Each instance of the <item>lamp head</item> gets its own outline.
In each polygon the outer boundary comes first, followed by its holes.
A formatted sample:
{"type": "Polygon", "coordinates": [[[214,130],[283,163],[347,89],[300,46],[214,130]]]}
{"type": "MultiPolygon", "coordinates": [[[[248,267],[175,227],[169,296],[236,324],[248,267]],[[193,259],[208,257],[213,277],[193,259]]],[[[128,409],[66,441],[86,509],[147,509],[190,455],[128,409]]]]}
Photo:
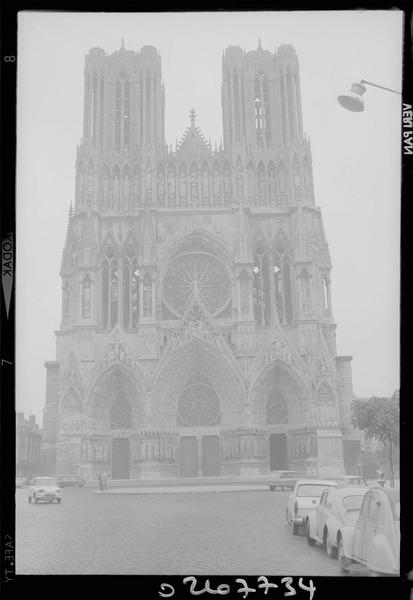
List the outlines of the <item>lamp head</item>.
{"type": "Polygon", "coordinates": [[[362,96],[366,92],[366,87],[361,83],[353,83],[350,91],[338,96],[337,100],[342,107],[353,112],[362,112],[364,109],[364,100],[362,96]]]}

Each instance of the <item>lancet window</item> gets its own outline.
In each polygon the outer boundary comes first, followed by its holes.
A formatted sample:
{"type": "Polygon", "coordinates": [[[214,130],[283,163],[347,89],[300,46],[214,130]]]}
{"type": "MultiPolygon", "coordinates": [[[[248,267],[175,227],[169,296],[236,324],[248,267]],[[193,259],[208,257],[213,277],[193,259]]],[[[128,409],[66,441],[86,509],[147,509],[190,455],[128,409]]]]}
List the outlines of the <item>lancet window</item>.
{"type": "Polygon", "coordinates": [[[266,206],[267,202],[266,191],[266,183],[265,170],[264,166],[261,161],[258,166],[257,174],[258,180],[258,206],[266,206]]]}
{"type": "Polygon", "coordinates": [[[104,329],[112,329],[116,324],[118,316],[119,267],[119,261],[112,244],[109,243],[105,246],[102,264],[102,325],[104,329]]]}
{"type": "Polygon", "coordinates": [[[129,147],[130,137],[130,85],[124,72],[122,72],[117,81],[115,87],[115,148],[118,150],[122,149],[126,151],[129,147]]]}
{"type": "Polygon", "coordinates": [[[81,286],[81,318],[90,318],[91,314],[91,280],[89,275],[87,274],[83,279],[81,286]]]}
{"type": "Polygon", "coordinates": [[[254,266],[252,270],[254,275],[253,286],[253,296],[254,314],[258,325],[269,325],[271,318],[271,308],[268,255],[262,246],[258,246],[254,254],[254,266]]]}
{"type": "Polygon", "coordinates": [[[279,238],[273,252],[273,265],[274,299],[278,317],[280,323],[285,324],[291,324],[293,317],[293,308],[291,282],[291,274],[290,259],[285,241],[279,238]]]}
{"type": "Polygon", "coordinates": [[[139,275],[138,262],[136,249],[136,245],[131,242],[127,244],[123,259],[123,270],[122,274],[123,286],[123,325],[125,330],[136,329],[139,321],[139,275]]]}
{"type": "Polygon", "coordinates": [[[255,125],[257,141],[261,143],[264,139],[268,142],[271,138],[270,122],[269,99],[269,88],[267,76],[264,76],[263,72],[259,72],[255,78],[254,82],[255,110],[255,125]]]}

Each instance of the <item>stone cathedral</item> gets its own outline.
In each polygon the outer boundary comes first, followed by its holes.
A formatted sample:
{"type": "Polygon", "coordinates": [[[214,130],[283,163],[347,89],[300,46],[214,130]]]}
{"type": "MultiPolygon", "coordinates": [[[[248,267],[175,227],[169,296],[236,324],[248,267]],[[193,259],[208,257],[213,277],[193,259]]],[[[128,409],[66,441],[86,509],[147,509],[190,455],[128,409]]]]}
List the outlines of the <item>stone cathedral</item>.
{"type": "Polygon", "coordinates": [[[81,473],[90,480],[106,469],[114,479],[235,475],[252,476],[276,469],[296,469],[311,475],[330,476],[345,472],[346,452],[356,438],[350,422],[350,404],[353,398],[350,356],[337,356],[330,286],[331,262],[320,211],[314,199],[311,146],[303,130],[298,58],[292,45],[281,45],[273,54],[261,48],[247,52],[234,45],[224,51],[222,61],[223,144],[212,146],[197,126],[195,110],[190,111],[187,128],[174,149],[165,143],[165,97],[159,51],[150,45],[133,52],[123,46],[109,56],[100,48],[91,49],[85,60],[83,136],[77,150],[75,204],[70,210],[61,266],[62,310],[55,361],[46,362],[47,382],[43,441],[53,456],[55,473],[81,473]]]}

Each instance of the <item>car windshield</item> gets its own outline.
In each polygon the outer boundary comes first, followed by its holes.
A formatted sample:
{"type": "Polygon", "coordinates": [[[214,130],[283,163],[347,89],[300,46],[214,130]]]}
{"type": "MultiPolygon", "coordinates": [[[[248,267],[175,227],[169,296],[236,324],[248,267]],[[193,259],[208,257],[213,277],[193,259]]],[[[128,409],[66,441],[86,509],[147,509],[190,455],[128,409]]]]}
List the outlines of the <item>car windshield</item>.
{"type": "Polygon", "coordinates": [[[46,487],[55,486],[57,485],[56,480],[57,479],[51,478],[36,478],[34,481],[34,485],[38,486],[42,486],[46,487]]]}
{"type": "Polygon", "coordinates": [[[329,485],[315,484],[303,484],[298,487],[296,495],[298,497],[321,497],[324,490],[329,485]]]}

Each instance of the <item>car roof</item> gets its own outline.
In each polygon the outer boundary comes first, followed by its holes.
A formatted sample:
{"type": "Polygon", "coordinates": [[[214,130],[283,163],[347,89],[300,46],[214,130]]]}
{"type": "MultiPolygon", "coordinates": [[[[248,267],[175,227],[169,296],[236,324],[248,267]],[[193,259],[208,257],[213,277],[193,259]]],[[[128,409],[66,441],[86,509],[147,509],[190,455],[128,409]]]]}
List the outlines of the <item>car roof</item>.
{"type": "Polygon", "coordinates": [[[297,481],[297,485],[305,484],[324,485],[327,487],[330,486],[337,486],[337,482],[335,481],[328,480],[314,479],[300,479],[297,481]]]}
{"type": "Polygon", "coordinates": [[[363,495],[367,493],[368,489],[369,488],[361,486],[359,487],[337,487],[332,490],[334,496],[338,497],[338,498],[342,497],[346,497],[351,495],[354,496],[358,496],[363,495]]]}

